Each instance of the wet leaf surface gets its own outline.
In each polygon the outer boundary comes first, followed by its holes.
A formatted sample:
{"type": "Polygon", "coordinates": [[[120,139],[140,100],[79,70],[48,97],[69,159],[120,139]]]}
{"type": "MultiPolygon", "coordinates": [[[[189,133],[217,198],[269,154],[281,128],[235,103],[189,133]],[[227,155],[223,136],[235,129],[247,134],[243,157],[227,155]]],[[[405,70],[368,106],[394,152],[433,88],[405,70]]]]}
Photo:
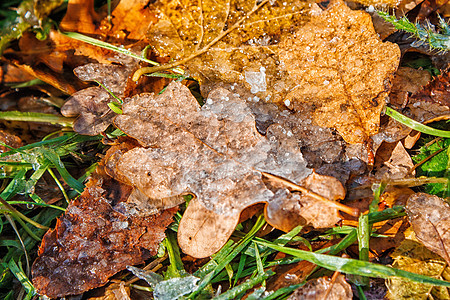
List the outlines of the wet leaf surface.
{"type": "Polygon", "coordinates": [[[123,114],[116,117],[115,124],[128,135],[137,139],[143,147],[135,148],[122,155],[117,165],[117,170],[121,173],[140,191],[152,199],[162,199],[154,202],[162,209],[173,206],[171,200],[165,203],[164,199],[172,199],[177,196],[192,193],[198,198],[191,202],[180,224],[178,237],[182,250],[198,258],[215,252],[201,251],[199,247],[208,248],[211,243],[211,233],[216,235],[217,246],[225,242],[239,220],[239,213],[248,206],[262,202],[270,203],[266,208],[266,216],[272,225],[283,230],[290,230],[292,225],[283,225],[283,218],[274,217],[281,212],[284,205],[316,227],[327,227],[339,220],[336,208],[332,207],[324,214],[323,205],[316,204],[317,200],[293,194],[283,185],[267,185],[263,179],[267,173],[277,176],[308,187],[313,191],[332,200],[342,199],[346,195],[340,182],[332,177],[315,175],[306,178],[312,171],[307,167],[295,140],[290,138],[291,134],[279,124],[273,124],[267,128],[265,136],[260,135],[255,129],[255,120],[249,108],[234,93],[222,88],[216,89],[209,95],[205,105],[201,108],[187,88],[178,83],[171,83],[163,94],[157,96],[150,94],[140,94],[123,104],[123,114]]]}
{"type": "Polygon", "coordinates": [[[47,232],[39,249],[39,256],[33,264],[33,283],[39,294],[48,296],[52,298],[81,293],[90,289],[104,285],[111,276],[130,265],[142,263],[147,259],[156,254],[159,244],[165,237],[164,230],[172,221],[172,217],[177,209],[168,210],[158,214],[142,218],[126,216],[115,210],[117,203],[127,198],[131,190],[129,186],[122,185],[101,173],[96,173],[89,182],[86,189],[80,197],[70,203],[64,216],[59,219],[55,229],[47,232]]]}
{"type": "Polygon", "coordinates": [[[61,112],[64,116],[71,117],[79,116],[74,123],[74,130],[80,134],[89,135],[96,135],[103,131],[111,124],[113,119],[117,114],[112,111],[108,105],[111,102],[118,102],[111,94],[112,93],[119,98],[123,98],[129,74],[131,73],[133,64],[123,65],[109,64],[111,65],[101,64],[88,64],[76,68],[74,71],[78,78],[84,81],[95,81],[100,82],[103,86],[92,87],[78,91],[69,98],[61,109],[61,112]]]}
{"type": "Polygon", "coordinates": [[[280,59],[292,82],[297,84],[290,92],[285,102],[287,106],[299,111],[310,110],[315,121],[321,126],[336,128],[347,143],[361,143],[378,132],[380,113],[383,106],[390,86],[387,82],[397,69],[400,57],[400,52],[397,45],[389,43],[382,43],[375,32],[369,15],[363,12],[350,10],[343,2],[335,2],[328,9],[318,16],[313,17],[310,22],[280,44],[280,59]]]}
{"type": "Polygon", "coordinates": [[[422,242],[427,248],[441,256],[450,264],[450,257],[449,253],[450,245],[450,205],[442,199],[436,196],[423,193],[417,193],[417,194],[410,196],[406,205],[406,209],[408,216],[418,240],[422,242]]]}

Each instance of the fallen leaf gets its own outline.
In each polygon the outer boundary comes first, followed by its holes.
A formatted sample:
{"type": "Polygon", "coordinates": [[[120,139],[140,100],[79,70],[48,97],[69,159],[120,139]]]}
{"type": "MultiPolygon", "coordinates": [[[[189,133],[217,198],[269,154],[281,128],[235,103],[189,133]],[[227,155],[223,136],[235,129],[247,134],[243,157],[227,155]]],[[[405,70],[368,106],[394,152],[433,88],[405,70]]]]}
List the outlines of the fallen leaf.
{"type": "MultiPolygon", "coordinates": [[[[202,94],[206,95],[219,83],[226,83],[244,86],[261,98],[274,97],[285,88],[276,83],[283,78],[284,74],[280,73],[277,66],[279,62],[276,46],[284,32],[289,33],[295,27],[304,24],[308,19],[309,6],[307,2],[289,0],[282,3],[265,1],[259,3],[249,0],[240,1],[234,4],[226,0],[183,3],[173,0],[157,1],[149,7],[158,13],[158,21],[150,27],[147,36],[156,53],[160,56],[169,56],[175,61],[172,65],[183,65],[189,70],[189,74],[200,81],[202,94]]],[[[140,72],[154,71],[159,67],[149,70],[140,72]]],[[[135,76],[135,81],[141,75],[135,76]]]]}
{"type": "Polygon", "coordinates": [[[383,43],[374,31],[370,16],[364,12],[350,10],[342,1],[335,1],[328,9],[318,16],[314,16],[310,22],[301,28],[290,37],[282,41],[279,47],[280,59],[292,82],[297,83],[284,102],[287,106],[296,110],[303,110],[312,107],[313,119],[321,126],[335,128],[348,143],[360,143],[367,141],[368,137],[377,133],[380,120],[380,114],[385,102],[389,89],[388,81],[397,69],[400,57],[400,51],[397,45],[389,43],[383,43]]]}
{"type": "Polygon", "coordinates": [[[99,33],[96,23],[100,23],[101,16],[96,13],[94,9],[94,0],[69,0],[67,5],[67,9],[66,13],[64,17],[60,22],[59,26],[62,30],[67,31],[78,32],[86,34],[95,34],[99,33]]]}
{"type": "Polygon", "coordinates": [[[130,295],[130,288],[129,286],[125,286],[125,283],[121,281],[120,283],[113,283],[106,287],[105,291],[103,296],[95,297],[90,297],[89,300],[131,300],[130,295]]]}
{"type": "MultiPolygon", "coordinates": [[[[449,280],[450,269],[444,260],[434,253],[430,251],[417,241],[409,239],[407,239],[390,255],[394,260],[392,267],[411,272],[428,276],[445,280],[449,280]]],[[[449,299],[450,296],[449,289],[445,287],[440,287],[408,281],[397,278],[392,278],[385,281],[388,288],[388,292],[385,298],[394,300],[403,299],[428,299],[431,297],[434,299],[449,299]]]]}
{"type": "Polygon", "coordinates": [[[298,300],[302,299],[306,300],[323,299],[338,300],[353,299],[353,293],[350,284],[347,283],[344,275],[341,274],[336,277],[336,280],[332,281],[326,277],[322,277],[308,281],[307,281],[305,285],[295,290],[293,294],[287,300],[298,300]]]}
{"type": "MultiPolygon", "coordinates": [[[[139,94],[123,104],[123,114],[116,117],[115,124],[128,135],[138,140],[143,147],[135,148],[123,154],[115,168],[131,182],[131,184],[151,199],[170,199],[179,195],[192,194],[196,195],[196,200],[192,200],[179,226],[178,238],[183,251],[195,257],[202,257],[198,253],[210,255],[215,252],[201,251],[196,247],[208,248],[212,242],[210,237],[212,230],[221,228],[219,232],[215,232],[218,245],[224,243],[231,233],[238,221],[240,212],[247,207],[260,202],[272,203],[266,207],[266,215],[274,227],[285,229],[275,218],[269,218],[273,214],[272,207],[279,211],[281,203],[287,203],[291,195],[288,188],[299,187],[285,180],[298,184],[304,184],[303,180],[311,173],[304,160],[295,140],[289,138],[290,134],[279,124],[273,124],[267,128],[266,136],[259,135],[255,127],[255,120],[250,110],[238,96],[227,90],[219,88],[210,93],[205,105],[201,107],[186,87],[173,81],[161,95],[139,94]],[[272,190],[266,184],[262,177],[280,182],[286,182],[283,187],[272,190]],[[221,216],[221,223],[217,219],[217,215],[221,216]]],[[[323,205],[312,209],[303,217],[318,227],[332,226],[338,219],[336,202],[329,202],[330,208],[325,214],[323,205]],[[321,211],[324,223],[315,219],[317,208],[321,211]]],[[[316,193],[334,200],[344,197],[345,193],[340,182],[331,177],[315,175],[317,186],[312,188],[316,193]]],[[[294,206],[313,206],[309,197],[301,199],[312,194],[291,198],[294,206]]],[[[159,200],[155,203],[162,209],[173,206],[173,204],[159,200]]]]}
{"type": "Polygon", "coordinates": [[[375,173],[375,177],[379,179],[401,179],[413,176],[415,172],[411,170],[414,168],[414,164],[411,158],[401,142],[395,143],[383,143],[376,153],[374,168],[375,173]]]}
{"type": "Polygon", "coordinates": [[[132,187],[119,184],[104,174],[98,169],[89,182],[85,190],[80,197],[70,203],[64,216],[58,219],[55,229],[48,231],[44,237],[32,269],[33,283],[38,293],[52,298],[81,293],[90,289],[106,284],[109,277],[130,265],[143,263],[147,259],[156,254],[159,244],[165,237],[164,230],[172,221],[172,217],[177,209],[167,210],[159,214],[141,218],[126,216],[115,210],[116,204],[128,197],[132,187]]]}
{"type": "Polygon", "coordinates": [[[414,94],[418,92],[431,81],[432,78],[430,73],[426,70],[422,70],[406,67],[399,67],[392,81],[392,87],[389,96],[390,100],[390,104],[394,105],[399,108],[406,106],[410,94],[414,94]]]}
{"type": "Polygon", "coordinates": [[[420,101],[428,101],[432,102],[437,103],[444,106],[450,107],[450,72],[448,70],[442,74],[437,76],[430,82],[421,90],[414,93],[409,99],[416,99],[420,101]]]}
{"type": "Polygon", "coordinates": [[[0,130],[0,140],[2,143],[2,145],[0,145],[0,153],[6,152],[10,150],[11,149],[3,145],[3,143],[8,146],[14,148],[18,148],[22,146],[23,145],[22,141],[19,137],[8,132],[3,130],[0,130]]]}
{"type": "Polygon", "coordinates": [[[417,193],[417,194],[410,196],[406,205],[406,211],[415,233],[418,240],[422,242],[427,248],[441,256],[450,264],[450,257],[449,253],[450,245],[450,206],[445,200],[436,196],[423,193],[417,193]]]}
{"type": "Polygon", "coordinates": [[[113,119],[117,114],[112,111],[108,105],[111,102],[118,102],[110,93],[110,92],[119,98],[123,98],[128,76],[131,72],[133,66],[128,66],[112,64],[108,65],[104,64],[88,64],[75,68],[74,72],[78,78],[84,81],[95,81],[99,82],[104,86],[92,87],[78,91],[69,98],[61,109],[61,113],[65,116],[70,117],[80,116],[75,120],[73,128],[76,132],[86,135],[96,135],[103,131],[111,124],[113,119]]]}

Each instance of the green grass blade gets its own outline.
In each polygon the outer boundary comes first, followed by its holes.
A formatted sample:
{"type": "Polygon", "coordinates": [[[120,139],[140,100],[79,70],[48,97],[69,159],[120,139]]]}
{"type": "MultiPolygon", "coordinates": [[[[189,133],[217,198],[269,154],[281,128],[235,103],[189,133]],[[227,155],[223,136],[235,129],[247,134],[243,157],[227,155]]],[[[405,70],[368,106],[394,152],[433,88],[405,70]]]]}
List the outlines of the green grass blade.
{"type": "MultiPolygon", "coordinates": [[[[358,240],[359,258],[362,261],[369,261],[369,243],[371,231],[369,224],[369,219],[367,214],[361,214],[358,221],[357,236],[358,240]]],[[[369,284],[369,277],[356,277],[357,285],[368,286],[369,284]]]]}
{"type": "Polygon", "coordinates": [[[41,122],[54,124],[58,124],[65,127],[73,127],[73,122],[76,118],[71,118],[50,114],[31,112],[7,111],[6,111],[7,112],[0,112],[0,119],[4,120],[15,121],[39,122],[41,122]]]}
{"type": "Polygon", "coordinates": [[[269,270],[270,271],[264,272],[253,278],[248,280],[241,284],[212,299],[219,300],[229,300],[236,299],[238,295],[239,295],[252,288],[256,285],[262,282],[271,276],[275,274],[273,271],[269,270]]]}
{"type": "Polygon", "coordinates": [[[322,254],[296,249],[276,245],[258,241],[254,241],[260,244],[269,247],[273,249],[313,263],[327,269],[344,273],[362,276],[385,278],[397,277],[416,282],[446,287],[450,287],[450,282],[432,278],[428,276],[417,274],[386,266],[358,260],[322,254]]]}
{"type": "Polygon", "coordinates": [[[150,64],[155,66],[159,66],[160,64],[151,60],[145,58],[141,56],[137,55],[130,51],[124,48],[118,47],[100,40],[75,32],[61,32],[61,34],[73,39],[88,43],[92,45],[96,46],[116,52],[121,53],[139,60],[150,64]]]}
{"type": "Polygon", "coordinates": [[[84,184],[81,183],[71,176],[65,167],[57,153],[51,149],[47,149],[49,150],[43,151],[44,156],[53,164],[58,171],[61,176],[68,185],[79,193],[81,194],[83,192],[84,188],[84,184]]]}
{"type": "Polygon", "coordinates": [[[399,122],[409,127],[410,128],[423,133],[435,136],[445,137],[446,138],[450,138],[450,131],[446,131],[433,128],[420,123],[403,115],[395,110],[387,106],[385,106],[385,108],[384,113],[399,122]]]}
{"type": "Polygon", "coordinates": [[[24,288],[27,293],[27,297],[24,299],[31,299],[31,297],[35,295],[35,291],[34,287],[22,269],[17,265],[15,261],[11,259],[8,263],[8,267],[16,278],[17,278],[24,288]]]}

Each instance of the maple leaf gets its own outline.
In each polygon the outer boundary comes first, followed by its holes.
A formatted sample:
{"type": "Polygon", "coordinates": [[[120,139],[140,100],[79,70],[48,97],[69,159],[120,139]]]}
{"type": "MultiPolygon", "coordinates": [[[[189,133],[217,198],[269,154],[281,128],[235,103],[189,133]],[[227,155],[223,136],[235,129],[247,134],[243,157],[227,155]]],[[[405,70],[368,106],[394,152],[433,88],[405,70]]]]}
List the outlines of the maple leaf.
{"type": "Polygon", "coordinates": [[[302,110],[306,107],[312,107],[313,112],[312,116],[316,123],[322,126],[335,128],[348,143],[360,143],[366,141],[368,137],[378,132],[381,111],[385,103],[389,86],[387,82],[397,69],[400,57],[400,51],[397,45],[389,43],[384,43],[380,40],[373,27],[370,15],[364,12],[351,10],[342,1],[336,1],[325,11],[319,15],[312,17],[311,21],[279,44],[280,59],[291,80],[295,85],[285,101],[288,107],[298,110],[302,110]]]}
{"type": "Polygon", "coordinates": [[[195,257],[205,257],[217,251],[225,242],[237,224],[241,211],[248,206],[261,202],[270,203],[266,208],[266,217],[273,226],[286,230],[283,219],[273,217],[282,205],[290,204],[293,210],[303,214],[302,205],[308,206],[309,197],[329,203],[327,209],[316,207],[323,215],[322,222],[315,222],[309,217],[311,210],[303,217],[318,227],[327,227],[338,221],[337,209],[346,209],[333,201],[325,201],[319,194],[333,200],[341,199],[346,195],[341,183],[332,177],[312,175],[325,182],[311,188],[315,193],[299,186],[311,172],[303,158],[295,139],[290,139],[291,133],[278,124],[269,125],[265,137],[258,133],[255,127],[255,121],[251,111],[237,95],[225,89],[219,88],[210,93],[205,104],[202,108],[184,85],[172,82],[162,95],[139,94],[123,104],[123,114],[116,117],[114,123],[128,135],[138,140],[143,147],[135,148],[122,155],[115,168],[130,181],[132,185],[151,199],[155,199],[165,208],[173,206],[172,202],[165,204],[162,200],[193,193],[197,198],[192,200],[180,224],[178,235],[180,245],[184,251],[195,257]],[[302,191],[302,196],[290,194],[289,189],[302,191]],[[214,239],[207,238],[213,233],[214,239]],[[276,182],[282,182],[281,187],[276,182]]]}
{"type": "Polygon", "coordinates": [[[177,209],[166,210],[160,214],[144,217],[125,216],[116,210],[117,204],[126,199],[132,190],[130,186],[120,184],[105,174],[101,166],[93,175],[80,197],[70,203],[64,215],[57,222],[55,229],[48,231],[43,238],[38,254],[39,256],[35,261],[32,269],[33,283],[38,293],[53,298],[80,293],[107,283],[109,277],[130,265],[143,263],[147,259],[156,254],[160,243],[165,237],[164,231],[171,222],[177,209]]]}

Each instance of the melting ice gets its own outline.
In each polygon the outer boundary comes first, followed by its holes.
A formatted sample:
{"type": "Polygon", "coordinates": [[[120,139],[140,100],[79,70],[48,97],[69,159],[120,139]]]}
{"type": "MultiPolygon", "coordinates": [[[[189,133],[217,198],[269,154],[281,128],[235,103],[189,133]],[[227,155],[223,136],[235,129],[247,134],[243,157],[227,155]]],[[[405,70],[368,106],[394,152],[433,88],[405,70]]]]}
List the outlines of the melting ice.
{"type": "Polygon", "coordinates": [[[266,76],[265,71],[267,70],[263,67],[261,67],[259,72],[245,71],[245,78],[246,82],[250,84],[251,88],[251,93],[264,92],[266,91],[266,76]]]}

